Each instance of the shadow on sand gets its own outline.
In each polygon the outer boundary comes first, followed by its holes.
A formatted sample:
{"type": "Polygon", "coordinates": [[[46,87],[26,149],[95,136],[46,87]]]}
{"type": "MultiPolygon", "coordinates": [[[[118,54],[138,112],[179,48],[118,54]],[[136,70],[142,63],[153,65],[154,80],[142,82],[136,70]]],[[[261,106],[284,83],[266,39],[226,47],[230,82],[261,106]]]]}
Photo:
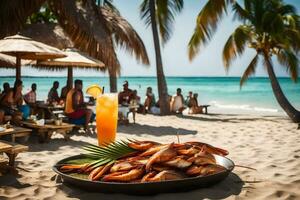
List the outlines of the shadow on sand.
{"type": "Polygon", "coordinates": [[[38,152],[46,150],[47,151],[57,151],[60,147],[65,146],[70,146],[71,149],[78,148],[83,148],[81,147],[90,144],[87,142],[75,140],[72,140],[72,137],[70,140],[66,141],[62,138],[53,138],[47,143],[39,143],[38,141],[38,137],[33,135],[32,135],[26,144],[27,146],[28,144],[29,148],[28,152],[38,152]]]}
{"type": "MultiPolygon", "coordinates": [[[[209,114],[207,115],[176,115],[178,118],[194,120],[209,122],[223,122],[238,123],[242,123],[246,121],[255,121],[264,119],[262,120],[266,121],[277,122],[275,118],[274,120],[274,117],[270,118],[267,117],[269,116],[254,117],[240,118],[242,117],[233,117],[237,115],[225,115],[230,117],[223,118],[217,117],[220,115],[218,114],[209,114]]],[[[226,116],[222,114],[221,116],[226,116]]],[[[282,119],[281,117],[280,119],[282,119]]]]}
{"type": "Polygon", "coordinates": [[[155,136],[175,135],[178,134],[182,135],[197,134],[197,131],[195,130],[191,130],[180,128],[175,128],[171,126],[155,126],[147,125],[135,124],[131,124],[127,126],[119,126],[118,128],[118,132],[124,133],[132,135],[135,135],[139,136],[143,134],[147,134],[155,136]]]}
{"type": "Polygon", "coordinates": [[[244,183],[235,173],[231,173],[225,180],[217,184],[207,188],[200,188],[195,190],[191,190],[186,192],[166,193],[159,194],[153,195],[141,196],[120,194],[116,193],[115,194],[109,193],[111,194],[97,193],[87,192],[83,190],[77,188],[70,185],[63,184],[58,186],[60,190],[65,191],[67,196],[71,198],[74,198],[90,200],[96,199],[107,200],[115,199],[113,200],[130,200],[128,199],[145,200],[151,199],[162,200],[168,199],[177,200],[182,200],[187,199],[191,200],[210,199],[223,199],[228,197],[232,195],[239,195],[242,190],[244,183]]]}

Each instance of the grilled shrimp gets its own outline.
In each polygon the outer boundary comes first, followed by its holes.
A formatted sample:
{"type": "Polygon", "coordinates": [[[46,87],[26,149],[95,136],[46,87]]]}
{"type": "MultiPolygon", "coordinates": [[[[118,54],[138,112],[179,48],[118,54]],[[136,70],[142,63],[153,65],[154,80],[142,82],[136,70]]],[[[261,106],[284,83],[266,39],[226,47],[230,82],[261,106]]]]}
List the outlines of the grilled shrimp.
{"type": "Polygon", "coordinates": [[[161,164],[172,167],[175,167],[181,169],[189,167],[191,165],[192,165],[193,162],[192,162],[188,160],[186,160],[184,156],[177,156],[179,157],[175,157],[175,158],[164,163],[161,164]]]}
{"type": "Polygon", "coordinates": [[[109,174],[104,176],[102,180],[104,181],[111,182],[127,182],[135,180],[141,177],[144,173],[144,167],[140,167],[132,169],[129,171],[117,172],[109,174]]]}
{"type": "Polygon", "coordinates": [[[174,180],[186,178],[181,174],[176,172],[176,171],[169,170],[165,170],[161,172],[159,172],[159,173],[155,175],[155,173],[151,173],[147,176],[146,174],[146,177],[143,177],[142,182],[152,182],[159,181],[174,180]]]}
{"type": "Polygon", "coordinates": [[[216,154],[218,155],[225,156],[229,154],[230,153],[226,150],[216,147],[213,146],[205,143],[199,142],[186,142],[185,144],[196,146],[200,148],[203,148],[201,147],[206,146],[206,151],[212,154],[216,154]]]}
{"type": "Polygon", "coordinates": [[[177,155],[176,151],[173,148],[173,143],[165,147],[150,157],[146,164],[146,171],[149,171],[152,165],[152,164],[157,163],[165,162],[171,159],[177,155]]]}
{"type": "Polygon", "coordinates": [[[131,142],[127,145],[133,149],[140,151],[144,151],[154,146],[160,145],[159,144],[159,143],[152,141],[135,141],[131,142]]]}

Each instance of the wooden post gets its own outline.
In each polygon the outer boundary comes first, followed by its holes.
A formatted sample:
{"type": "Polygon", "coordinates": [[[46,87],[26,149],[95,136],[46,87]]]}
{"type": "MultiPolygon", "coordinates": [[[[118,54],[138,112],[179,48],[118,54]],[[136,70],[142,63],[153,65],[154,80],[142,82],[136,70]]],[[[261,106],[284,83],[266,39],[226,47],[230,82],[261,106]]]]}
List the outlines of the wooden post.
{"type": "Polygon", "coordinates": [[[17,54],[16,59],[16,80],[21,80],[21,60],[19,56],[17,54]]]}
{"type": "Polygon", "coordinates": [[[67,84],[67,88],[70,89],[72,88],[73,82],[73,68],[70,66],[68,66],[68,71],[67,84]]]}

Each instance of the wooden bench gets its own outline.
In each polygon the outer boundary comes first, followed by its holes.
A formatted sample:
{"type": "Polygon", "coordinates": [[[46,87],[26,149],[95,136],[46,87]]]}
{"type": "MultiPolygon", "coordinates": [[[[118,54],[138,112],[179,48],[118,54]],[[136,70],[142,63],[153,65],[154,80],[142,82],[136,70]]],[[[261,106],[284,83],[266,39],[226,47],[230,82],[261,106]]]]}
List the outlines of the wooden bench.
{"type": "Polygon", "coordinates": [[[13,126],[12,127],[0,132],[0,136],[9,135],[11,135],[11,141],[14,142],[15,142],[16,138],[23,137],[26,139],[24,140],[28,139],[28,138],[32,131],[33,130],[21,127],[13,126]]]}
{"type": "Polygon", "coordinates": [[[208,114],[208,107],[210,107],[210,105],[199,105],[204,108],[204,114],[208,114]]]}
{"type": "Polygon", "coordinates": [[[23,145],[15,143],[3,141],[1,139],[0,144],[0,152],[3,152],[8,156],[9,160],[8,164],[9,166],[14,168],[15,164],[15,160],[18,154],[24,152],[28,151],[28,146],[23,145]]]}

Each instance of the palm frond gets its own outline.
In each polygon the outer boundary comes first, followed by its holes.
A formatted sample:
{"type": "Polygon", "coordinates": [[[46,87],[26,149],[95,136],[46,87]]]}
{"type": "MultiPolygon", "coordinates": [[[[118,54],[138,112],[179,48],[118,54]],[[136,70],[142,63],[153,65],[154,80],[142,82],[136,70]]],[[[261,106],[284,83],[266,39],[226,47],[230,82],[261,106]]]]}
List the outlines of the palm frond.
{"type": "Polygon", "coordinates": [[[257,53],[256,55],[252,60],[246,69],[240,80],[240,87],[241,89],[244,83],[245,83],[249,76],[250,76],[255,73],[255,72],[257,65],[259,57],[259,56],[257,53]]]}
{"type": "Polygon", "coordinates": [[[104,18],[102,14],[98,12],[98,8],[94,0],[88,0],[82,1],[70,0],[66,1],[62,0],[48,0],[49,5],[51,10],[58,18],[58,23],[62,26],[64,30],[69,36],[74,43],[74,47],[82,51],[87,53],[91,56],[97,59],[102,61],[108,67],[119,69],[120,65],[116,55],[111,36],[105,22],[104,18]]]}
{"type": "MultiPolygon", "coordinates": [[[[162,39],[162,44],[166,43],[169,39],[172,33],[175,16],[177,14],[182,10],[184,5],[184,1],[182,0],[156,0],[155,3],[155,15],[157,22],[157,27],[158,25],[160,35],[162,39]]],[[[141,5],[140,7],[141,17],[145,22],[145,23],[148,27],[151,23],[150,4],[150,0],[144,0],[141,5]]]]}
{"type": "Polygon", "coordinates": [[[226,11],[228,3],[234,1],[220,0],[209,0],[199,13],[197,17],[196,26],[193,34],[189,42],[188,47],[189,55],[189,59],[192,60],[200,50],[200,48],[208,42],[212,37],[217,28],[218,23],[221,19],[223,15],[226,11]]]}
{"type": "Polygon", "coordinates": [[[277,54],[277,58],[280,64],[287,67],[287,69],[290,74],[292,80],[296,82],[297,82],[298,77],[299,63],[298,57],[292,52],[288,50],[282,50],[277,54]]]}
{"type": "Polygon", "coordinates": [[[243,8],[242,7],[238,2],[235,2],[232,7],[234,12],[234,18],[244,21],[249,20],[251,20],[252,17],[248,10],[247,10],[243,8]]]}
{"type": "Polygon", "coordinates": [[[160,1],[156,1],[156,16],[159,28],[159,29],[163,44],[167,42],[169,39],[172,33],[174,20],[175,19],[175,15],[179,13],[183,8],[184,3],[183,0],[158,0],[160,1]]]}
{"type": "Polygon", "coordinates": [[[149,65],[149,60],[145,46],[142,40],[138,34],[128,21],[125,19],[120,15],[111,10],[104,7],[102,7],[100,11],[102,13],[105,20],[110,33],[113,37],[114,42],[122,48],[124,48],[130,55],[135,56],[136,59],[146,65],[149,65]]]}
{"type": "Polygon", "coordinates": [[[140,6],[141,19],[143,19],[147,27],[151,25],[151,21],[150,6],[150,0],[144,0],[140,6]]]}
{"type": "Polygon", "coordinates": [[[113,0],[96,0],[96,4],[100,7],[103,7],[110,10],[115,13],[119,15],[120,15],[120,13],[116,6],[113,4],[113,0]]]}
{"type": "Polygon", "coordinates": [[[15,34],[22,29],[28,17],[39,10],[42,5],[47,0],[1,0],[0,3],[0,38],[2,38],[9,35],[13,35],[15,34]]]}
{"type": "Polygon", "coordinates": [[[83,147],[83,149],[89,152],[85,155],[90,159],[94,159],[95,160],[88,165],[95,167],[103,165],[108,163],[112,163],[116,161],[118,159],[130,153],[136,152],[137,151],[133,149],[128,146],[128,141],[117,141],[106,145],[108,146],[101,147],[94,145],[90,145],[92,144],[83,147]]]}
{"type": "Polygon", "coordinates": [[[251,40],[251,28],[247,26],[243,25],[242,25],[238,27],[237,27],[233,34],[229,37],[223,49],[223,59],[224,65],[226,69],[227,70],[233,60],[235,59],[237,55],[242,55],[245,49],[246,44],[251,40]]]}

